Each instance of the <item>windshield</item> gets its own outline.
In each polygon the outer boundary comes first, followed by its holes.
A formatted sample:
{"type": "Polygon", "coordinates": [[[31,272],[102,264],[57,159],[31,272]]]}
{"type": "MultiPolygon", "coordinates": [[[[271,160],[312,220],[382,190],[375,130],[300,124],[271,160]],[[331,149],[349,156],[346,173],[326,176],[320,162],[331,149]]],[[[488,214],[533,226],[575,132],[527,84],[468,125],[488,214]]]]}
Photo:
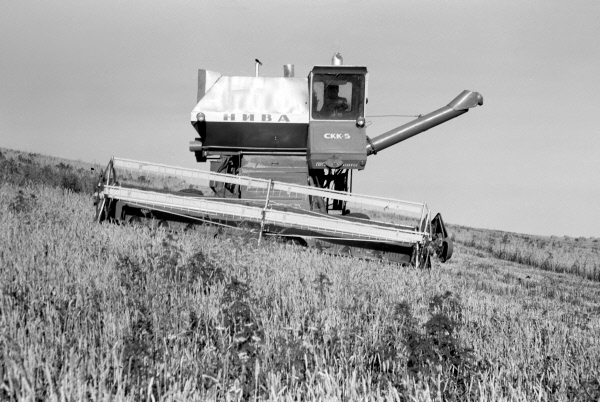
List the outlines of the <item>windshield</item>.
{"type": "Polygon", "coordinates": [[[354,120],[363,115],[364,101],[364,75],[356,74],[341,74],[315,74],[313,77],[312,100],[312,119],[331,120],[354,120]]]}

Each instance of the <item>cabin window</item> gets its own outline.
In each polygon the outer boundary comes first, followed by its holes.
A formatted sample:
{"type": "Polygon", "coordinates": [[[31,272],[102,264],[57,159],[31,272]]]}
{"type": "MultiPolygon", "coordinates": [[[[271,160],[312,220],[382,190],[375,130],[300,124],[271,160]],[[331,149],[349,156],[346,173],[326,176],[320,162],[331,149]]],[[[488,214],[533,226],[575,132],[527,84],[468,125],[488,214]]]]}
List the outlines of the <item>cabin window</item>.
{"type": "Polygon", "coordinates": [[[364,84],[365,80],[364,75],[342,74],[315,74],[313,77],[312,100],[312,115],[313,119],[327,120],[354,120],[363,115],[364,101],[364,84]]]}

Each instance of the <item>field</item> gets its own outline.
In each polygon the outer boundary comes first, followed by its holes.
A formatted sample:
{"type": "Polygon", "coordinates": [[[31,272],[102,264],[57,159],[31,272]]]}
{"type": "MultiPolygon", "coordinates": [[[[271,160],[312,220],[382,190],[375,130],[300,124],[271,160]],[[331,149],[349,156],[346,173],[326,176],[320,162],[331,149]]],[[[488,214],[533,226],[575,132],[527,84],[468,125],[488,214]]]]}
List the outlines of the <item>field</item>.
{"type": "Polygon", "coordinates": [[[449,225],[456,242],[454,257],[446,264],[435,263],[430,271],[375,262],[331,256],[270,239],[259,246],[253,234],[205,226],[195,231],[169,232],[162,229],[94,223],[91,193],[95,174],[88,164],[0,149],[0,400],[387,400],[391,401],[468,400],[600,400],[600,247],[596,239],[545,238],[449,225]]]}

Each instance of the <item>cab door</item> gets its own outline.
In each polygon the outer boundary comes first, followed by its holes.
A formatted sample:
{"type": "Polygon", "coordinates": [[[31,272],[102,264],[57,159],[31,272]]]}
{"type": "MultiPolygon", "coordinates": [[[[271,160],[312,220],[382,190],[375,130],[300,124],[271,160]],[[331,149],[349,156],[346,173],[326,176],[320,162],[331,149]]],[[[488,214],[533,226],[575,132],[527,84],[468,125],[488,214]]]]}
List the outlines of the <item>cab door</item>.
{"type": "Polygon", "coordinates": [[[363,67],[339,66],[323,66],[314,68],[309,77],[310,97],[310,113],[307,156],[310,169],[364,169],[367,157],[366,148],[366,131],[364,125],[364,112],[366,100],[366,92],[367,70],[363,67]]]}

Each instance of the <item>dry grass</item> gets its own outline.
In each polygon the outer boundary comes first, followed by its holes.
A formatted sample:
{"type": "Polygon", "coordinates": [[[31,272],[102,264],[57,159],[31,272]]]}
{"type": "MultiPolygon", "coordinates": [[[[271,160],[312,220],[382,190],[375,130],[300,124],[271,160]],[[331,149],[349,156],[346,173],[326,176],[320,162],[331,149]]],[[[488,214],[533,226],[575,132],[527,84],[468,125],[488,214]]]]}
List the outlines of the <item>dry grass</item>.
{"type": "Polygon", "coordinates": [[[0,400],[198,400],[215,399],[244,400],[597,400],[600,396],[600,285],[583,277],[541,270],[494,258],[487,253],[458,243],[455,258],[428,271],[320,254],[271,240],[259,247],[252,235],[206,227],[194,232],[170,233],[160,229],[94,224],[90,197],[64,188],[33,183],[21,185],[0,182],[0,400]]]}
{"type": "Polygon", "coordinates": [[[600,243],[596,239],[544,237],[489,230],[475,229],[458,226],[452,226],[451,231],[455,241],[488,253],[495,258],[517,262],[553,272],[566,272],[600,282],[600,243]]]}

